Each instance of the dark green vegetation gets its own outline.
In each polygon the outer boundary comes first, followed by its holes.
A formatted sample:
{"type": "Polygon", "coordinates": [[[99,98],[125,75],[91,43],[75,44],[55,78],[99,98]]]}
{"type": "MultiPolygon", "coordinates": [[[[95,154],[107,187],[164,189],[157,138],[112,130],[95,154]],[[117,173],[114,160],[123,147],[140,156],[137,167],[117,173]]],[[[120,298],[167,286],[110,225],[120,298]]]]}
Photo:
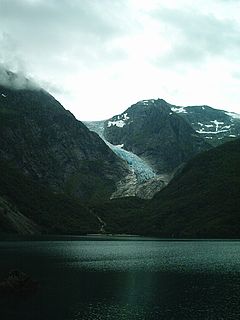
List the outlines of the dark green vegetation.
{"type": "Polygon", "coordinates": [[[64,194],[56,194],[45,188],[31,178],[25,176],[15,169],[9,166],[7,163],[0,161],[0,192],[1,196],[0,201],[0,232],[21,233],[19,234],[46,233],[82,234],[99,231],[99,224],[95,216],[85,207],[78,201],[71,198],[64,194]],[[26,228],[25,216],[29,219],[35,227],[26,228]],[[20,219],[24,221],[22,228],[19,228],[19,224],[18,217],[20,213],[20,219]],[[12,210],[18,213],[12,216],[12,210]],[[11,205],[6,206],[6,202],[11,205]]]}
{"type": "Polygon", "coordinates": [[[91,207],[91,210],[104,221],[106,225],[105,225],[104,229],[106,233],[133,234],[140,234],[139,224],[146,218],[146,212],[145,205],[149,202],[146,200],[140,199],[136,197],[128,197],[124,198],[115,199],[104,202],[99,203],[91,207]]]}
{"type": "Polygon", "coordinates": [[[222,238],[240,238],[240,140],[235,141],[227,143],[198,155],[187,164],[182,171],[170,183],[167,187],[155,195],[153,199],[149,201],[142,201],[135,199],[123,200],[119,199],[106,203],[99,209],[99,213],[103,215],[109,225],[109,231],[114,232],[117,225],[117,232],[126,231],[126,224],[129,232],[140,234],[157,235],[163,237],[222,238]],[[129,219],[130,215],[133,219],[129,219]]]}

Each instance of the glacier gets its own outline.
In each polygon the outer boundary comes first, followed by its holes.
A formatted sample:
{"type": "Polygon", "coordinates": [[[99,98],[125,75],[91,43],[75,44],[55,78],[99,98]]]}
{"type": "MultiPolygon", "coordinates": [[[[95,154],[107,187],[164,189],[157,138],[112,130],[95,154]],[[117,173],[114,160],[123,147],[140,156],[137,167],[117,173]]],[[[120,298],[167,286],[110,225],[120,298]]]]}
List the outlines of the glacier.
{"type": "MultiPolygon", "coordinates": [[[[95,121],[91,122],[84,122],[85,125],[92,131],[96,132],[109,147],[117,156],[126,161],[132,173],[136,175],[137,181],[141,183],[156,177],[156,174],[152,167],[146,162],[138,156],[135,154],[131,152],[124,149],[123,150],[124,145],[114,145],[109,142],[105,139],[103,134],[104,130],[104,121],[95,121]]],[[[124,120],[128,120],[129,119],[127,115],[127,113],[123,114],[124,120]]]]}
{"type": "Polygon", "coordinates": [[[142,159],[135,154],[122,148],[122,145],[114,145],[105,140],[104,140],[106,144],[110,147],[115,154],[127,162],[129,166],[133,173],[135,173],[138,181],[141,182],[154,178],[156,174],[150,165],[149,165],[142,159]]]}

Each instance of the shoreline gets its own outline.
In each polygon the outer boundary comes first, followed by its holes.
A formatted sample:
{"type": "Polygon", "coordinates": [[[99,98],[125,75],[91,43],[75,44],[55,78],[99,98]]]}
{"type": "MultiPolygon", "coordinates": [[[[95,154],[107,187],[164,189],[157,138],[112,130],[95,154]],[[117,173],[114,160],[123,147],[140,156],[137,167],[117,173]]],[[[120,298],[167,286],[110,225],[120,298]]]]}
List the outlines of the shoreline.
{"type": "Polygon", "coordinates": [[[222,242],[230,241],[235,242],[240,240],[239,238],[169,238],[165,237],[149,236],[129,234],[107,234],[93,233],[95,234],[75,235],[39,235],[9,235],[5,234],[0,236],[0,242],[6,242],[11,241],[15,242],[24,241],[143,241],[176,242],[190,242],[219,241],[224,241],[222,242]]]}

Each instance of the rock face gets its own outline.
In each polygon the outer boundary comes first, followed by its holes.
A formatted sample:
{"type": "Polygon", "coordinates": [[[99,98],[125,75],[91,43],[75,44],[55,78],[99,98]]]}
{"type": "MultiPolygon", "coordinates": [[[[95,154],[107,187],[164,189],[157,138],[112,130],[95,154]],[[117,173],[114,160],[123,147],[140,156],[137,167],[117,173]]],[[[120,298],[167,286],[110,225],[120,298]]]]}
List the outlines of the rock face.
{"type": "Polygon", "coordinates": [[[210,143],[215,146],[230,140],[240,137],[240,115],[238,114],[212,108],[208,106],[194,106],[182,107],[172,106],[171,110],[175,112],[189,123],[193,128],[199,134],[210,143]]]}
{"type": "Polygon", "coordinates": [[[115,145],[122,145],[124,149],[134,153],[143,159],[155,170],[157,174],[162,173],[170,173],[183,163],[187,161],[199,152],[206,150],[210,148],[209,144],[181,117],[176,113],[171,110],[171,106],[163,100],[160,99],[156,100],[144,100],[133,105],[124,112],[111,118],[104,123],[104,137],[110,142],[115,145]]]}
{"type": "Polygon", "coordinates": [[[99,137],[96,133],[91,132],[79,121],[77,121],[71,113],[63,108],[52,96],[45,91],[40,89],[13,89],[4,86],[0,86],[0,159],[6,160],[27,175],[56,192],[65,192],[73,196],[86,200],[98,198],[108,198],[115,190],[115,184],[121,179],[129,173],[124,162],[113,153],[99,137]]]}
{"type": "Polygon", "coordinates": [[[161,190],[167,185],[170,180],[169,176],[159,175],[157,175],[144,181],[139,181],[138,177],[134,174],[132,173],[125,178],[121,181],[117,183],[117,190],[112,194],[111,199],[117,198],[130,197],[136,196],[136,197],[144,199],[151,199],[155,194],[161,190]]]}
{"type": "Polygon", "coordinates": [[[22,235],[31,235],[40,234],[41,232],[41,228],[34,222],[30,219],[25,216],[14,206],[8,201],[2,197],[0,195],[0,232],[10,233],[14,233],[22,235]]]}

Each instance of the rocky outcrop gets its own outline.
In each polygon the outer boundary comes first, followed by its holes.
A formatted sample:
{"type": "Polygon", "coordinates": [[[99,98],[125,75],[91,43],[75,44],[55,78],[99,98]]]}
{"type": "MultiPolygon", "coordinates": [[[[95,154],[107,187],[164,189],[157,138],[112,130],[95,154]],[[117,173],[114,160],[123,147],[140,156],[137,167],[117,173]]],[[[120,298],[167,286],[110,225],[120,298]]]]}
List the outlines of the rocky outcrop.
{"type": "Polygon", "coordinates": [[[112,194],[111,199],[118,198],[127,197],[131,197],[135,196],[139,198],[146,199],[151,199],[155,194],[161,190],[167,185],[171,178],[167,175],[159,175],[144,181],[140,181],[138,180],[136,175],[132,174],[130,174],[123,180],[117,183],[117,190],[112,194]]]}
{"type": "Polygon", "coordinates": [[[0,232],[9,233],[14,233],[22,235],[33,235],[40,234],[41,232],[41,228],[34,222],[30,219],[25,216],[20,212],[18,211],[16,207],[2,197],[0,195],[0,232]]]}

